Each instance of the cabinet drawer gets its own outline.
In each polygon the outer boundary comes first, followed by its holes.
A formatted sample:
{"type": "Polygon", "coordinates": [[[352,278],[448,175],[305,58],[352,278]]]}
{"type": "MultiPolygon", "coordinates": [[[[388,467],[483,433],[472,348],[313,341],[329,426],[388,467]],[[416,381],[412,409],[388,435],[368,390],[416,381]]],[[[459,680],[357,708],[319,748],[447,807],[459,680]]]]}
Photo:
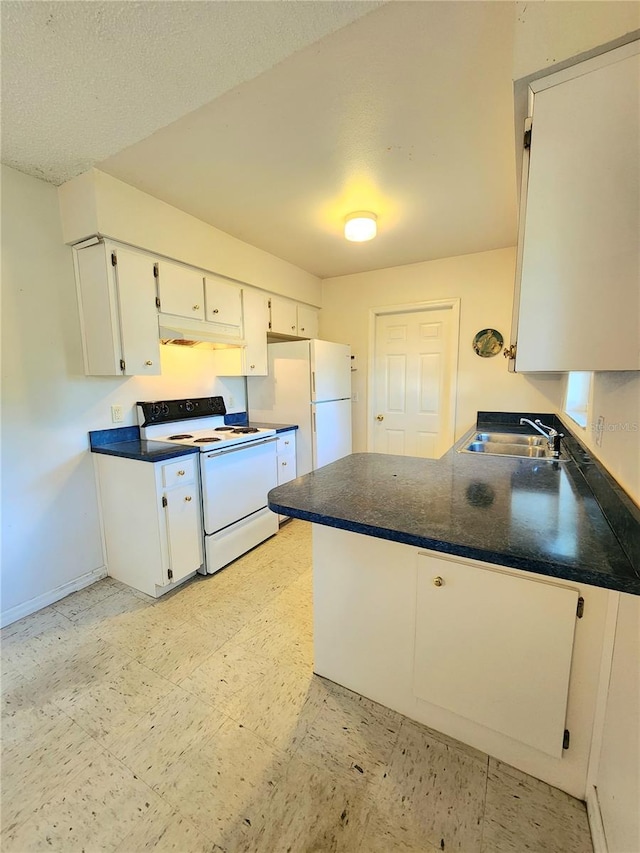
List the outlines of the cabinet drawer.
{"type": "Polygon", "coordinates": [[[290,453],[295,453],[295,435],[293,431],[278,436],[277,441],[277,455],[284,455],[290,453]]]}
{"type": "Polygon", "coordinates": [[[193,482],[195,478],[195,463],[197,456],[187,456],[162,466],[162,482],[165,487],[170,487],[178,485],[183,485],[193,482]]]}

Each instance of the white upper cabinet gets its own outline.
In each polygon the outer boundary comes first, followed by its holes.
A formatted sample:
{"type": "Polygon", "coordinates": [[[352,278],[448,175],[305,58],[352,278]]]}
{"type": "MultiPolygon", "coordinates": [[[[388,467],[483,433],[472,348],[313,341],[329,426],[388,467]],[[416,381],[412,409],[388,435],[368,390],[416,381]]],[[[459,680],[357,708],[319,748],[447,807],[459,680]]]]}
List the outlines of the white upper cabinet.
{"type": "Polygon", "coordinates": [[[205,318],[205,308],[202,272],[177,264],[163,260],[157,263],[158,281],[158,292],[162,313],[202,320],[205,318]]]}
{"type": "Polygon", "coordinates": [[[246,345],[241,348],[229,348],[215,350],[214,359],[216,374],[220,376],[266,376],[268,372],[267,333],[269,325],[268,295],[262,291],[247,288],[243,288],[242,295],[244,322],[244,334],[246,345]]]}
{"type": "Polygon", "coordinates": [[[297,319],[298,333],[299,337],[313,339],[318,337],[318,311],[306,305],[299,304],[297,307],[297,319]]]}
{"type": "Polygon", "coordinates": [[[145,253],[101,242],[75,250],[77,287],[82,331],[85,374],[90,375],[155,375],[160,373],[159,337],[154,269],[155,258],[145,253]]]}
{"type": "Polygon", "coordinates": [[[269,301],[270,313],[270,330],[272,333],[290,336],[297,336],[297,303],[272,295],[269,301]]]}
{"type": "Polygon", "coordinates": [[[269,301],[270,311],[270,332],[275,335],[297,338],[315,338],[318,334],[318,313],[317,309],[276,296],[272,295],[269,301]]]}
{"type": "Polygon", "coordinates": [[[208,321],[227,326],[232,327],[236,330],[236,334],[240,335],[242,323],[242,291],[240,287],[218,276],[209,275],[204,278],[205,298],[205,316],[208,321]]]}
{"type": "Polygon", "coordinates": [[[524,157],[517,272],[517,281],[512,343],[516,344],[515,370],[522,371],[640,370],[640,42],[635,42],[530,84],[531,147],[524,157]]]}

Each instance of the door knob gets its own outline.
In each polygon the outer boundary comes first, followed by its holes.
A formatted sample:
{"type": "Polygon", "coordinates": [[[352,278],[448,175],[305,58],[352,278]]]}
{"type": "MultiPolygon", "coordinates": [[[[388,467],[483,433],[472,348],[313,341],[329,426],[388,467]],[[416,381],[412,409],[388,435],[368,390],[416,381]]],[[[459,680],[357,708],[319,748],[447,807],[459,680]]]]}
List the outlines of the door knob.
{"type": "Polygon", "coordinates": [[[380,422],[384,420],[384,416],[379,414],[379,415],[376,416],[376,420],[380,422]]]}
{"type": "Polygon", "coordinates": [[[434,586],[439,587],[443,586],[444,582],[442,578],[443,577],[438,576],[433,579],[433,582],[434,586]]]}

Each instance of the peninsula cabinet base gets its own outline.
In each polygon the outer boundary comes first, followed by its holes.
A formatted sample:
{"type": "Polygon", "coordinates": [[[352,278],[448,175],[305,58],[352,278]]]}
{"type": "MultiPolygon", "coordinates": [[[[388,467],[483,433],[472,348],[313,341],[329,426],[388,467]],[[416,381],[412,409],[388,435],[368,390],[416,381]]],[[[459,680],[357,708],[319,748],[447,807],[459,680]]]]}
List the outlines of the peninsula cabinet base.
{"type": "Polygon", "coordinates": [[[411,718],[493,756],[582,800],[586,796],[588,766],[600,679],[609,592],[604,589],[428,551],[407,545],[313,524],[315,672],[411,718]]]}

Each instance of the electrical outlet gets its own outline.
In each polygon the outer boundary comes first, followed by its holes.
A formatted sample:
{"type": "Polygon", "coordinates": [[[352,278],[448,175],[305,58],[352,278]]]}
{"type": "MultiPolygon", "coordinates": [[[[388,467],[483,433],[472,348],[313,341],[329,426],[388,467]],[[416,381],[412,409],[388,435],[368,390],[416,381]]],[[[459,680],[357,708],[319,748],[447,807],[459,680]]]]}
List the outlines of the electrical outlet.
{"type": "Polygon", "coordinates": [[[121,405],[111,405],[111,417],[113,423],[120,423],[124,420],[123,406],[121,405]]]}
{"type": "Polygon", "coordinates": [[[597,447],[601,447],[605,423],[605,419],[602,415],[598,417],[596,427],[596,438],[595,442],[597,447]]]}

